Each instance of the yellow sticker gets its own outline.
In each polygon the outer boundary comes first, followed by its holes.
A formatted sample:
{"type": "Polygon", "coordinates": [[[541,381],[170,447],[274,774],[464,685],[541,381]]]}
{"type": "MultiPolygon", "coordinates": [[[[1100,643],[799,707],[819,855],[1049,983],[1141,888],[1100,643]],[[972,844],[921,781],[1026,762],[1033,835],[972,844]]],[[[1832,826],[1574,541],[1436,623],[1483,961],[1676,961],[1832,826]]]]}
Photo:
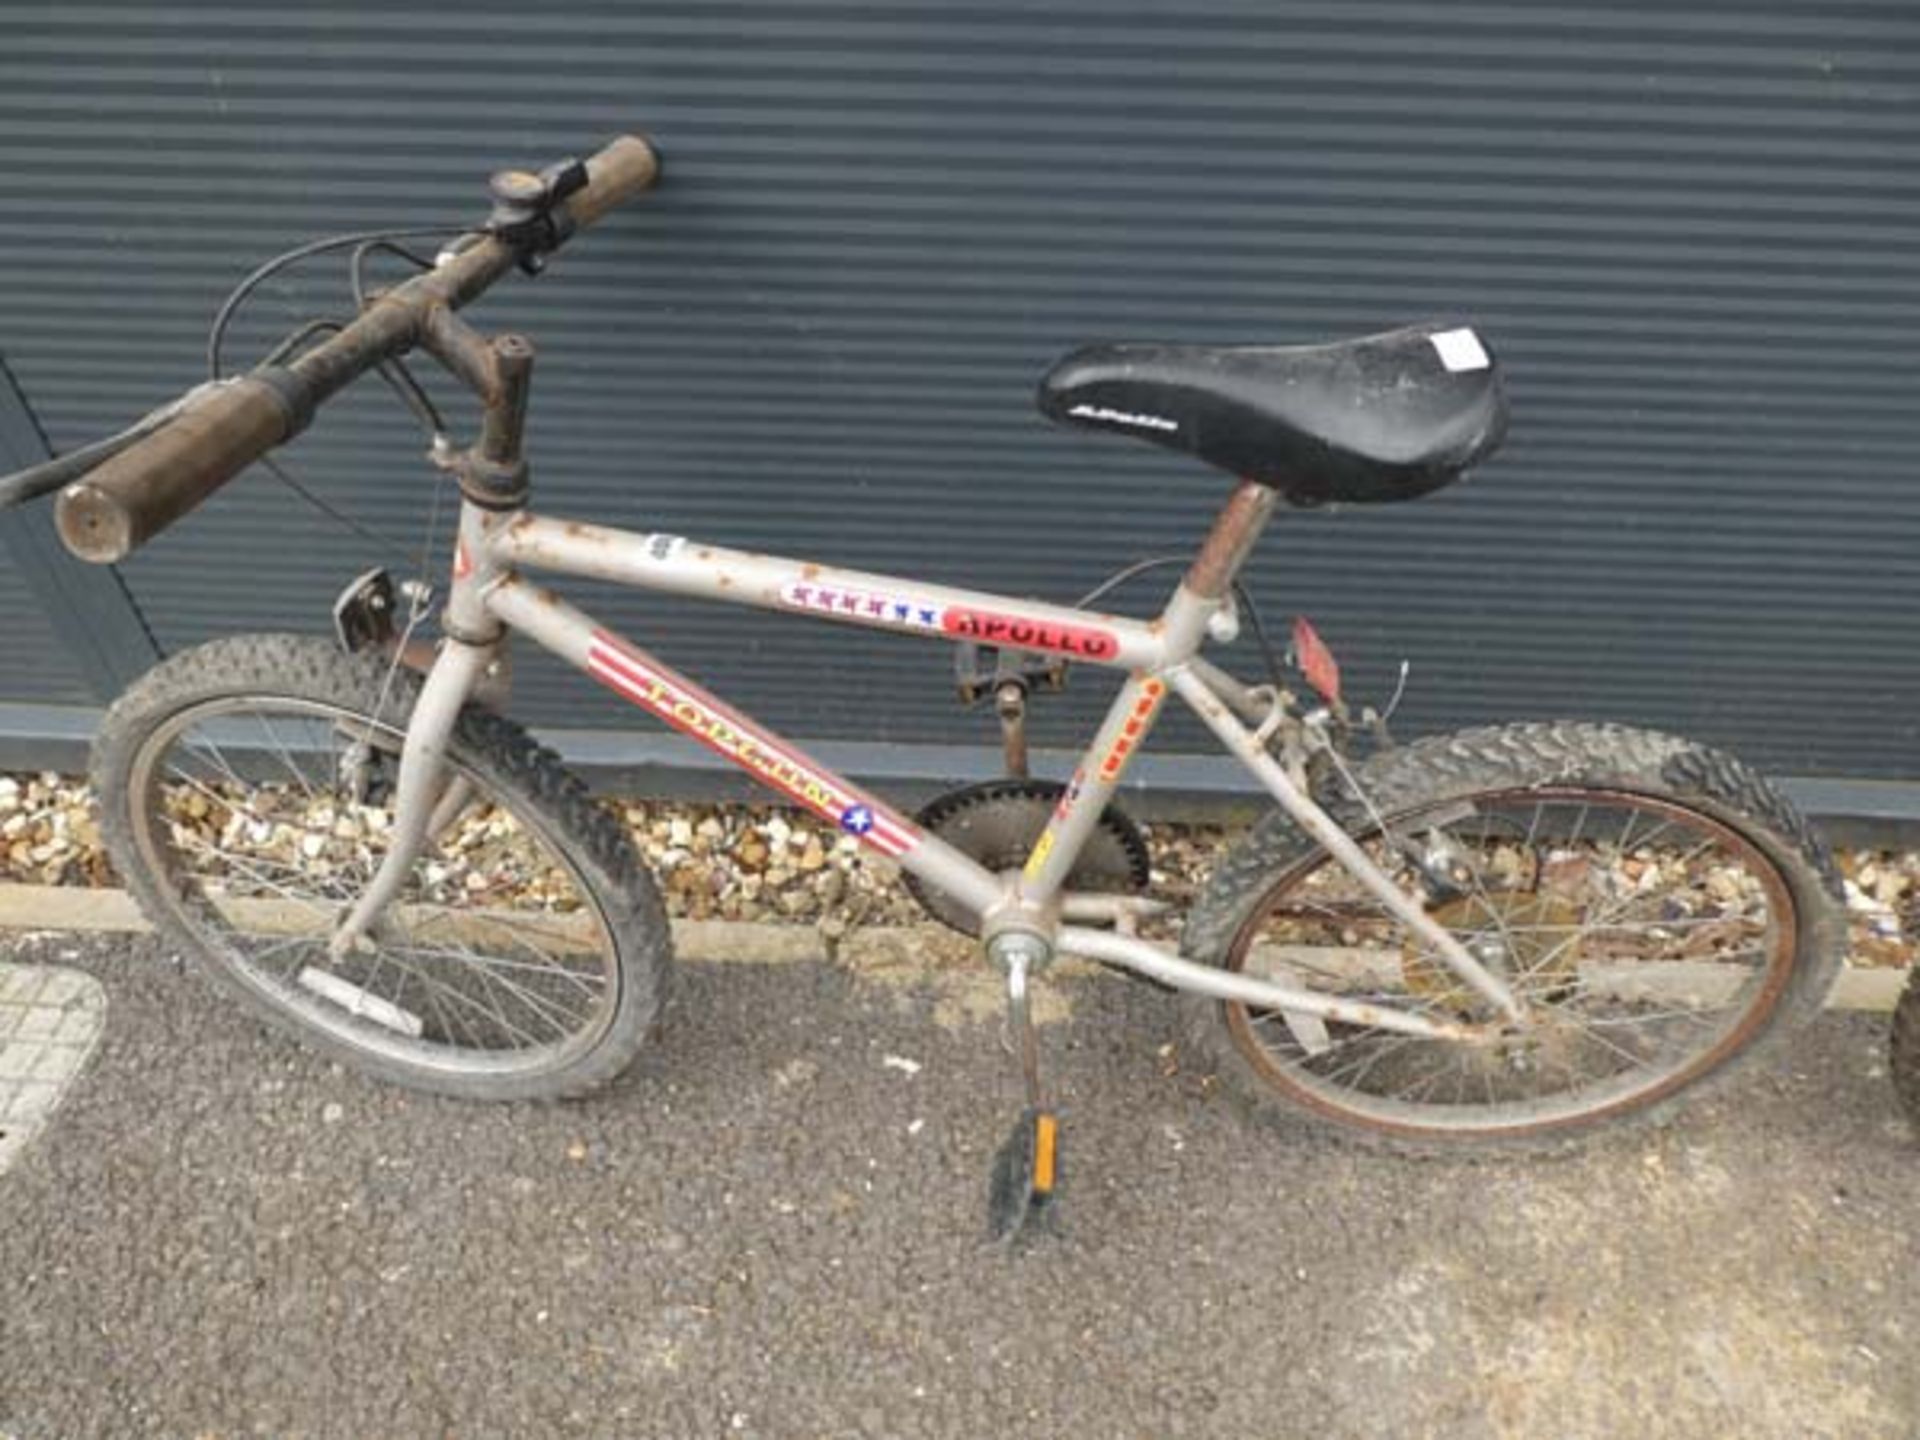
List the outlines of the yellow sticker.
{"type": "Polygon", "coordinates": [[[1029,880],[1036,880],[1054,845],[1054,833],[1050,827],[1038,840],[1023,870],[1024,877],[1029,880]]]}

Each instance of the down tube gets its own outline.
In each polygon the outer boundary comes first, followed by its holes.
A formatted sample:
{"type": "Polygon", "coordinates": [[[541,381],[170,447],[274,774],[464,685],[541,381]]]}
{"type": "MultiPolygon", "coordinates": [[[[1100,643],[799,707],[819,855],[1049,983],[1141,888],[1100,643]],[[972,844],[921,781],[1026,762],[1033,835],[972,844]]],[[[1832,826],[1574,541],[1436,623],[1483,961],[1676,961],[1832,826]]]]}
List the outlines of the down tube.
{"type": "Polygon", "coordinates": [[[817,814],[980,915],[1002,898],[1001,882],[991,872],[762,727],[654,657],[595,624],[590,617],[552,593],[519,578],[506,579],[486,592],[486,607],[502,621],[578,667],[618,695],[704,745],[770,789],[817,814]]]}

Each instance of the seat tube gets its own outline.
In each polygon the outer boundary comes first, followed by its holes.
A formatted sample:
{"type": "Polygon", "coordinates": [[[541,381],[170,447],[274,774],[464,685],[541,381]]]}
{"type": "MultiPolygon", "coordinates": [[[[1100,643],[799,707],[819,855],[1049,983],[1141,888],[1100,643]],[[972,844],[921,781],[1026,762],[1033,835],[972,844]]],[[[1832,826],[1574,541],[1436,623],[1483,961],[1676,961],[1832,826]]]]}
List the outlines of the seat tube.
{"type": "Polygon", "coordinates": [[[1042,905],[1057,896],[1117,786],[1129,760],[1145,740],[1166,695],[1169,676],[1183,669],[1201,648],[1208,625],[1272,513],[1276,499],[1270,488],[1248,481],[1237,486],[1158,621],[1166,654],[1159,669],[1133,673],[1113,700],[1104,723],[1029,856],[1020,881],[1022,897],[1042,905]]]}

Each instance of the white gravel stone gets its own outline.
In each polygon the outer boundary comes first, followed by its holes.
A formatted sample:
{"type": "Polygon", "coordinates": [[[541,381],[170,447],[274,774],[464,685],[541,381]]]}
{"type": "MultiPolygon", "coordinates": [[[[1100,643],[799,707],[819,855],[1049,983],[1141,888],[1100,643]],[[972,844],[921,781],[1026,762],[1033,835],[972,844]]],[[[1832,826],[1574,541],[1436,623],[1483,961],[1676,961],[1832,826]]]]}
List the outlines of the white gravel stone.
{"type": "MultiPolygon", "coordinates": [[[[675,918],[786,921],[815,925],[831,939],[857,927],[914,924],[925,917],[901,885],[899,867],[810,813],[764,805],[716,805],[628,800],[615,805],[661,885],[669,911],[675,918]]],[[[89,791],[82,778],[17,772],[0,775],[0,881],[81,886],[117,885],[101,849],[89,791]]],[[[253,848],[328,875],[348,870],[365,845],[379,846],[391,827],[391,812],[369,806],[347,813],[325,798],[296,824],[247,818],[193,792],[172,817],[179,844],[197,837],[230,848],[253,848]]],[[[1844,851],[1837,857],[1848,884],[1855,961],[1894,966],[1912,961],[1920,926],[1920,851],[1844,851]]],[[[1192,902],[1234,831],[1218,825],[1143,825],[1152,857],[1153,894],[1180,909],[1192,902]]],[[[484,889],[498,872],[497,857],[515,841],[502,818],[483,811],[465,818],[423,873],[428,888],[484,889]]],[[[1707,871],[1692,878],[1698,903],[1680,903],[1672,916],[1726,914],[1751,899],[1751,878],[1707,871]]],[[[1644,849],[1596,882],[1617,893],[1664,888],[1675,879],[1659,857],[1644,849]]],[[[1527,867],[1517,852],[1493,858],[1496,870],[1527,867]]],[[[1571,855],[1564,864],[1582,867],[1585,858],[1571,855]]]]}

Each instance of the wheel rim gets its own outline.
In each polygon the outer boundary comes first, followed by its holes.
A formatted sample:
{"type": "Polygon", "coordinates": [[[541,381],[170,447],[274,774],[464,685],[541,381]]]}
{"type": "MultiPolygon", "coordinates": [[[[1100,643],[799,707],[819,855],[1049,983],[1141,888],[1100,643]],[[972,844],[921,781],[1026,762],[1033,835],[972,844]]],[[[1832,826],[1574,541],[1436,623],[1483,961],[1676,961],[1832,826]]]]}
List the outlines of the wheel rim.
{"type": "Polygon", "coordinates": [[[211,959],[284,1016],[345,1046],[423,1072],[507,1077],[557,1069],[595,1047],[612,1023],[621,995],[612,928],[582,876],[537,817],[502,795],[471,767],[450,759],[449,772],[472,789],[469,804],[426,847],[366,949],[336,960],[327,955],[326,940],[383,855],[391,816],[383,794],[396,770],[402,732],[342,706],[276,696],[247,695],[211,700],[179,712],[152,733],[133,761],[129,788],[133,838],[169,909],[211,959]]]}
{"type": "MultiPolygon", "coordinates": [[[[1778,867],[1750,841],[1718,820],[1664,799],[1622,790],[1543,787],[1492,792],[1420,808],[1385,823],[1393,848],[1375,830],[1361,841],[1376,863],[1428,900],[1428,912],[1508,982],[1538,1017],[1517,1039],[1482,1049],[1230,1004],[1224,1006],[1232,1041],[1262,1080],[1300,1104],[1348,1123],[1409,1135],[1479,1137],[1547,1132],[1652,1104],[1715,1069],[1750,1041],[1773,1013],[1795,963],[1797,918],[1790,890],[1778,867]],[[1447,895],[1428,877],[1462,860],[1464,882],[1447,895]],[[1409,841],[1429,860],[1424,870],[1404,857],[1409,841]]],[[[1490,1020],[1480,999],[1324,853],[1316,850],[1274,881],[1233,938],[1227,967],[1440,1018],[1490,1020]]]]}

